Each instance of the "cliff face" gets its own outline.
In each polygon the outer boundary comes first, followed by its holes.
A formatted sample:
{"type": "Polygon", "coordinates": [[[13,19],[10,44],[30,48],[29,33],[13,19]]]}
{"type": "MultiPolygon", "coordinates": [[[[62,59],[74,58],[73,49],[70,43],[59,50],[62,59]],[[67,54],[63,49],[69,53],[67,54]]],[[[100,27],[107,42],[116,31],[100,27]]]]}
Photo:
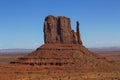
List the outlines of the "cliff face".
{"type": "Polygon", "coordinates": [[[70,19],[63,16],[53,17],[55,16],[48,16],[45,18],[44,27],[44,40],[46,44],[59,44],[57,43],[64,44],[81,44],[82,46],[82,42],[80,38],[79,26],[79,22],[77,22],[77,24],[76,29],[77,29],[75,33],[74,30],[71,29],[71,24],[70,19]]]}
{"type": "Polygon", "coordinates": [[[14,64],[18,64],[33,65],[31,66],[39,65],[40,67],[44,67],[43,66],[51,70],[50,71],[51,73],[53,69],[56,72],[58,65],[60,72],[62,69],[64,73],[66,71],[64,70],[71,71],[78,71],[85,70],[85,71],[89,69],[89,70],[93,71],[93,70],[97,69],[101,71],[102,70],[110,70],[111,63],[109,61],[102,57],[89,51],[89,50],[82,45],[82,42],[80,37],[79,26],[80,25],[78,21],[76,23],[76,32],[75,32],[71,29],[70,20],[71,19],[62,16],[56,17],[52,16],[48,16],[45,18],[44,27],[44,38],[45,44],[44,44],[31,53],[25,56],[20,58],[17,60],[13,62],[10,63],[14,64]],[[52,67],[52,70],[51,69],[52,67]]]}

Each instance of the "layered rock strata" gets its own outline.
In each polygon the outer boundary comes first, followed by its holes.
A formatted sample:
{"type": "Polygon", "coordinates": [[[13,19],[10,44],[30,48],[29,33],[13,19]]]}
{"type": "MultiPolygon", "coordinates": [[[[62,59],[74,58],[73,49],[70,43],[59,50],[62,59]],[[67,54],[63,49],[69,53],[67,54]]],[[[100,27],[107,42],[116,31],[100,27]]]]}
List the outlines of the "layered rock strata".
{"type": "MultiPolygon", "coordinates": [[[[82,65],[82,67],[86,67],[86,69],[90,69],[92,68],[96,69],[96,67],[99,68],[103,69],[109,67],[111,63],[104,58],[97,55],[91,52],[86,48],[82,45],[82,42],[80,37],[79,26],[80,25],[78,21],[76,23],[76,32],[73,32],[75,31],[71,29],[71,26],[70,19],[62,16],[55,17],[50,15],[45,18],[44,27],[44,40],[45,44],[44,44],[31,53],[26,56],[20,58],[16,61],[10,63],[19,64],[26,64],[34,66],[35,65],[50,67],[53,66],[62,66],[67,67],[64,69],[66,69],[73,66],[72,70],[73,69],[79,69],[82,65]]],[[[62,70],[62,67],[61,68],[62,70]]]]}

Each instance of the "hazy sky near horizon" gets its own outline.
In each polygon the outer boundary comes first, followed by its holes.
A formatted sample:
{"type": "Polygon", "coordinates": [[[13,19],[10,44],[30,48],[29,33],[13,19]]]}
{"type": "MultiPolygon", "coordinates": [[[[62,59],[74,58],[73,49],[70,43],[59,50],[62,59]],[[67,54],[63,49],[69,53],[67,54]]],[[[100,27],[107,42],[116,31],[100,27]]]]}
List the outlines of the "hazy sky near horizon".
{"type": "Polygon", "coordinates": [[[86,47],[105,47],[120,46],[120,0],[0,0],[0,47],[1,49],[16,48],[34,48],[34,49],[38,47],[44,43],[43,39],[43,26],[44,18],[49,15],[60,16],[65,16],[71,18],[71,24],[73,29],[75,30],[76,23],[77,19],[80,23],[81,24],[80,29],[83,42],[86,47]]]}

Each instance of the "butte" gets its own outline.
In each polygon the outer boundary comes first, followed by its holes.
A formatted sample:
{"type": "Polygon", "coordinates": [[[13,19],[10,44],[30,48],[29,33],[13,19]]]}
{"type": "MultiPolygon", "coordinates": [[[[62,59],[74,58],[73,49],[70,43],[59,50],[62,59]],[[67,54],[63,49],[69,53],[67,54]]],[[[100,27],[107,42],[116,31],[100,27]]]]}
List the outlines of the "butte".
{"type": "Polygon", "coordinates": [[[15,61],[10,63],[15,64],[22,64],[34,66],[43,66],[49,68],[54,67],[59,67],[61,71],[62,70],[66,70],[70,71],[71,70],[80,71],[78,70],[83,71],[93,70],[102,71],[107,70],[107,71],[111,70],[110,68],[114,69],[112,65],[115,64],[111,62],[105,59],[105,58],[93,53],[94,52],[89,51],[86,47],[84,47],[82,42],[79,30],[79,23],[77,20],[76,25],[76,31],[72,30],[71,27],[71,23],[70,18],[69,18],[62,16],[54,16],[50,15],[46,17],[44,23],[44,27],[43,32],[44,30],[44,44],[31,53],[23,57],[19,58],[15,61]]]}

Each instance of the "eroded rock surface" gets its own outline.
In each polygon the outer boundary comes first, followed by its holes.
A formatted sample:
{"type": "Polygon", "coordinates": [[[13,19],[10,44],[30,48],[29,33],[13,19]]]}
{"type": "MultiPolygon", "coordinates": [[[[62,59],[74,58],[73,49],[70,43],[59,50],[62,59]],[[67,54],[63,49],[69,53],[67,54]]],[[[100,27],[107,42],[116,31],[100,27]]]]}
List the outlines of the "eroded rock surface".
{"type": "MultiPolygon", "coordinates": [[[[49,69],[52,68],[56,71],[57,70],[56,67],[59,67],[59,70],[67,71],[76,71],[74,72],[81,70],[79,71],[84,70],[86,71],[91,70],[89,71],[98,70],[112,70],[109,68],[113,68],[110,66],[114,64],[107,60],[105,58],[93,53],[87,49],[87,48],[82,45],[82,42],[80,37],[79,26],[80,25],[78,21],[76,23],[76,32],[73,32],[75,31],[71,29],[70,20],[71,19],[61,16],[56,17],[54,16],[48,16],[45,18],[44,27],[44,40],[45,44],[44,44],[31,53],[26,56],[23,57],[11,63],[16,64],[18,64],[33,65],[31,66],[38,65],[39,67],[44,66],[49,69]]],[[[50,73],[52,71],[51,69],[50,73]]]]}
{"type": "Polygon", "coordinates": [[[70,18],[67,18],[63,16],[57,16],[59,17],[51,16],[52,15],[48,16],[45,18],[44,27],[44,40],[46,44],[54,44],[58,43],[63,44],[81,44],[82,46],[82,42],[80,37],[79,26],[79,22],[77,22],[76,31],[75,33],[74,30],[71,29],[71,23],[70,18]]]}

